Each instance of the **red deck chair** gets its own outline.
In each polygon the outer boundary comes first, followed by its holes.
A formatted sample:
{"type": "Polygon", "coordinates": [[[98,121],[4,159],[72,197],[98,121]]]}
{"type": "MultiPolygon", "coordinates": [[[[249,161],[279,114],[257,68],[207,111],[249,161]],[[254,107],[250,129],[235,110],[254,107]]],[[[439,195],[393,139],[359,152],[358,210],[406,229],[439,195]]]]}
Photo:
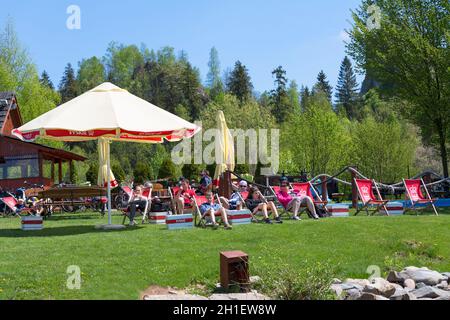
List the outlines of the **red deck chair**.
{"type": "Polygon", "coordinates": [[[275,201],[276,199],[277,208],[282,210],[279,210],[279,214],[280,216],[287,215],[290,219],[291,215],[290,212],[284,208],[284,207],[278,200],[278,196],[276,195],[280,192],[281,188],[280,186],[270,186],[270,189],[274,196],[275,201]]]}
{"type": "MultiPolygon", "coordinates": [[[[144,210],[137,209],[139,210],[136,211],[141,213],[143,217],[142,220],[142,225],[143,223],[144,225],[146,217],[148,220],[148,213],[150,208],[151,202],[152,188],[143,188],[142,193],[143,197],[145,197],[147,201],[144,210]]],[[[126,219],[129,215],[130,210],[129,205],[127,208],[123,210],[123,215],[124,215],[123,219],[122,224],[125,224],[126,219]]],[[[133,194],[131,194],[130,201],[133,196],[133,194]]]]}
{"type": "Polygon", "coordinates": [[[387,210],[386,205],[389,201],[387,200],[383,200],[379,191],[377,185],[374,180],[358,179],[354,179],[356,185],[359,197],[363,204],[364,205],[356,210],[355,217],[360,211],[365,210],[368,216],[370,211],[373,214],[379,211],[380,208],[383,208],[387,216],[389,214],[387,210]],[[377,192],[378,198],[374,196],[373,189],[374,185],[377,192]],[[375,209],[371,210],[368,209],[369,206],[375,206],[375,209]]]}
{"type": "MultiPolygon", "coordinates": [[[[310,181],[309,182],[299,183],[292,183],[293,191],[298,195],[305,195],[311,198],[316,206],[323,207],[321,208],[327,212],[328,212],[327,206],[328,202],[328,201],[322,199],[322,198],[318,192],[314,187],[310,181]],[[314,192],[317,198],[314,197],[312,192],[314,192]]],[[[303,211],[307,209],[303,209],[303,211]]]]}
{"type": "MultiPolygon", "coordinates": [[[[170,187],[169,190],[169,194],[171,198],[172,202],[173,212],[173,214],[177,214],[176,205],[175,197],[178,192],[181,188],[179,187],[170,187]]],[[[183,213],[194,213],[195,209],[193,201],[190,206],[185,204],[184,207],[183,213]]]]}
{"type": "MultiPolygon", "coordinates": [[[[261,211],[256,212],[256,214],[249,210],[251,213],[253,222],[262,222],[263,220],[263,212],[261,211]]],[[[249,192],[247,191],[241,191],[243,192],[239,192],[240,199],[242,203],[245,208],[249,209],[246,204],[245,200],[248,198],[249,192]]],[[[266,204],[269,200],[261,193],[261,194],[263,198],[266,202],[266,204]]],[[[276,195],[275,194],[275,199],[277,199],[276,195]]],[[[280,216],[282,215],[279,212],[280,216]]],[[[269,215],[270,217],[270,212],[269,215]]]]}
{"type": "Polygon", "coordinates": [[[403,179],[404,184],[406,191],[407,198],[411,201],[411,208],[405,210],[412,210],[417,211],[421,209],[415,207],[415,205],[420,204],[425,204],[425,208],[432,206],[433,209],[436,216],[438,216],[437,210],[434,204],[438,199],[432,199],[425,184],[422,179],[411,180],[413,179],[407,180],[403,179]],[[423,194],[421,188],[423,187],[426,193],[426,198],[423,194]]]}
{"type": "MultiPolygon", "coordinates": [[[[197,226],[203,227],[207,227],[208,226],[207,222],[206,217],[202,215],[200,211],[200,207],[203,203],[207,202],[207,200],[206,196],[202,195],[195,195],[194,200],[194,212],[193,212],[195,224],[197,226]]],[[[221,215],[220,212],[215,212],[216,222],[216,223],[220,223],[221,219],[221,215]]],[[[217,195],[214,199],[215,203],[217,203],[221,205],[217,195]]]]}
{"type": "MultiPolygon", "coordinates": [[[[10,196],[6,197],[0,198],[0,201],[4,203],[7,208],[9,209],[12,214],[15,214],[17,209],[17,206],[18,202],[16,198],[12,196],[10,196]]],[[[22,208],[20,213],[24,212],[26,213],[30,213],[31,209],[32,208],[25,207],[23,208],[22,208]]],[[[7,212],[6,210],[8,210],[5,207],[5,216],[7,212]]]]}

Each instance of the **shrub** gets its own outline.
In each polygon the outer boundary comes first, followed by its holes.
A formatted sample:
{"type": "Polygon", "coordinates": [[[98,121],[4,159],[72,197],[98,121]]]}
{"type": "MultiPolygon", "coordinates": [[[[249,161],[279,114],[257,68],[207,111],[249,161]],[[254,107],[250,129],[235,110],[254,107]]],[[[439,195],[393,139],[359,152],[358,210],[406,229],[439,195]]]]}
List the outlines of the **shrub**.
{"type": "Polygon", "coordinates": [[[265,265],[261,268],[256,268],[257,273],[262,279],[255,286],[258,290],[274,299],[287,300],[332,300],[336,298],[330,287],[333,279],[334,269],[327,263],[306,264],[295,268],[291,265],[284,263],[280,258],[274,269],[273,264],[269,265],[265,265]]]}
{"type": "Polygon", "coordinates": [[[134,171],[134,182],[137,183],[143,183],[151,179],[152,173],[151,167],[146,163],[141,161],[139,161],[138,163],[137,161],[134,171]]]}
{"type": "Polygon", "coordinates": [[[126,176],[125,172],[120,164],[113,164],[111,167],[116,180],[117,180],[118,183],[120,183],[124,181],[126,176]]]}
{"type": "Polygon", "coordinates": [[[193,164],[185,164],[182,169],[182,176],[190,180],[194,179],[198,179],[200,173],[202,169],[203,168],[199,165],[193,164]]]}
{"type": "Polygon", "coordinates": [[[177,169],[175,165],[171,160],[172,159],[165,159],[162,163],[160,168],[159,170],[158,177],[159,179],[170,178],[176,178],[177,174],[177,169]]]}
{"type": "Polygon", "coordinates": [[[98,163],[94,162],[89,166],[88,172],[87,170],[86,175],[86,181],[89,181],[91,184],[95,185],[97,184],[98,172],[99,168],[98,167],[98,163]]]}

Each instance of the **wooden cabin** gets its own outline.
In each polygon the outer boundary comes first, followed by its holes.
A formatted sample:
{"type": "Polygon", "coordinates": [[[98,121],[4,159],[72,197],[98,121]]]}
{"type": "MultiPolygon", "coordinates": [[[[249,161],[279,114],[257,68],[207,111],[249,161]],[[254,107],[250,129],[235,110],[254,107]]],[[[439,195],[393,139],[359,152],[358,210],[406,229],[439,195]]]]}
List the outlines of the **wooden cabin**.
{"type": "Polygon", "coordinates": [[[68,164],[69,171],[72,166],[72,161],[85,161],[85,157],[66,151],[45,146],[40,144],[25,142],[13,137],[11,132],[14,128],[18,128],[23,124],[16,96],[13,92],[0,92],[0,187],[4,190],[14,190],[20,187],[26,186],[25,181],[30,184],[44,185],[46,187],[50,187],[58,183],[63,182],[63,164],[68,164]]]}

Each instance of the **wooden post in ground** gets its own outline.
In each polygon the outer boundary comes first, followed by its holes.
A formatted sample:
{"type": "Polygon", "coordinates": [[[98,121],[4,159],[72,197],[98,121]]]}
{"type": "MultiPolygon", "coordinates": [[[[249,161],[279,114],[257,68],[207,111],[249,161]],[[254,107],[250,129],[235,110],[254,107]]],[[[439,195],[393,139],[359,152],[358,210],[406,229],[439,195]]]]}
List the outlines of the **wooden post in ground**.
{"type": "Polygon", "coordinates": [[[219,195],[228,199],[231,197],[232,190],[231,185],[231,173],[230,171],[226,171],[221,175],[219,183],[219,195]]]}
{"type": "Polygon", "coordinates": [[[62,161],[63,160],[59,159],[58,166],[58,183],[61,183],[62,181],[62,161]]]}

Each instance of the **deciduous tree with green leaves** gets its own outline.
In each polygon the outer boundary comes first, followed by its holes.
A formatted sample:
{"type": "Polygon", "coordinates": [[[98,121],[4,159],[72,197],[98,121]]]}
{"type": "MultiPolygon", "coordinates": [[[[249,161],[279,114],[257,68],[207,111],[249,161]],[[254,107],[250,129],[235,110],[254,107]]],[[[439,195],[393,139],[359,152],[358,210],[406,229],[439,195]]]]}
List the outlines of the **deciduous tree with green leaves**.
{"type": "Polygon", "coordinates": [[[450,69],[449,65],[450,57],[449,41],[450,37],[449,27],[450,23],[450,4],[448,0],[376,0],[372,1],[364,0],[359,8],[353,14],[353,27],[350,33],[351,40],[347,48],[349,53],[357,63],[358,68],[366,71],[374,78],[384,84],[392,84],[390,89],[387,93],[410,102],[401,109],[407,118],[420,127],[424,141],[434,146],[439,150],[442,162],[444,175],[448,177],[449,173],[448,145],[450,134],[450,69]],[[379,7],[381,12],[379,28],[373,28],[367,21],[374,18],[368,12],[369,5],[375,5],[379,7]]]}
{"type": "Polygon", "coordinates": [[[79,63],[79,67],[77,75],[78,88],[79,94],[81,94],[99,85],[105,81],[105,70],[104,66],[100,60],[95,56],[88,59],[84,59],[79,63]]]}

